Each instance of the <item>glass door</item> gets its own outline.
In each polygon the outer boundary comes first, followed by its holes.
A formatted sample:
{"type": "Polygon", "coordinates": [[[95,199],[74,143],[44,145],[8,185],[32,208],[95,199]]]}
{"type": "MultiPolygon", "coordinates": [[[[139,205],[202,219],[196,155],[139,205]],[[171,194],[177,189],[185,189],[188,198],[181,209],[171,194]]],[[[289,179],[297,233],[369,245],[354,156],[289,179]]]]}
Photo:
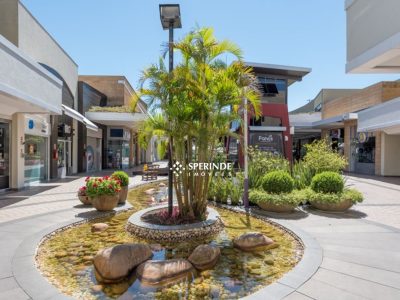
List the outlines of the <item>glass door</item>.
{"type": "Polygon", "coordinates": [[[25,138],[25,182],[28,186],[30,183],[45,180],[49,177],[47,177],[48,148],[47,137],[28,135],[26,133],[25,138]]]}
{"type": "Polygon", "coordinates": [[[9,127],[9,123],[6,123],[0,122],[0,189],[4,189],[9,188],[9,153],[9,131],[10,133],[9,127]]]}
{"type": "Polygon", "coordinates": [[[57,162],[58,174],[58,178],[65,178],[66,176],[67,170],[66,149],[65,140],[58,140],[57,147],[58,157],[57,162]]]}

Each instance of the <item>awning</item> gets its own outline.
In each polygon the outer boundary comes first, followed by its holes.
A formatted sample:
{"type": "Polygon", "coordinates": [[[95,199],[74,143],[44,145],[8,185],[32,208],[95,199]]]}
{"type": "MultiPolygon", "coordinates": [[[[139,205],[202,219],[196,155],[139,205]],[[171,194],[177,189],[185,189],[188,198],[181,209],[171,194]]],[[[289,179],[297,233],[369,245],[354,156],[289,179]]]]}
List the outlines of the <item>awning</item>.
{"type": "Polygon", "coordinates": [[[62,105],[62,109],[65,114],[66,115],[82,123],[89,129],[96,131],[98,130],[98,127],[92,122],[84,116],[75,110],[63,104],[62,105]]]}
{"type": "Polygon", "coordinates": [[[358,118],[358,113],[347,113],[345,114],[336,116],[329,118],[323,119],[319,121],[316,121],[312,123],[312,127],[315,129],[332,128],[339,128],[344,126],[344,121],[351,120],[357,120],[358,118]]]}
{"type": "Polygon", "coordinates": [[[148,115],[143,113],[130,113],[108,112],[98,112],[100,111],[92,112],[85,112],[85,116],[89,119],[97,123],[102,124],[108,126],[119,126],[126,127],[132,129],[138,129],[140,125],[148,118],[148,115]]]}
{"type": "Polygon", "coordinates": [[[374,106],[364,110],[358,113],[358,132],[364,132],[381,130],[388,134],[400,134],[400,98],[396,98],[396,99],[374,106]]]}
{"type": "Polygon", "coordinates": [[[275,131],[282,132],[286,131],[287,128],[283,126],[249,126],[249,130],[252,131],[268,131],[266,132],[275,131]]]}

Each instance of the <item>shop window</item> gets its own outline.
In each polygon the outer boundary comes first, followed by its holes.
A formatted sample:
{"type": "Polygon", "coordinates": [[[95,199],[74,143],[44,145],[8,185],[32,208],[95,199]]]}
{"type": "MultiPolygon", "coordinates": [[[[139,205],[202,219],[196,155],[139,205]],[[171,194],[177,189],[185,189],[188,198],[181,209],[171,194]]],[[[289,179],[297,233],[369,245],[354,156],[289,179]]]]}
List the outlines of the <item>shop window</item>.
{"type": "Polygon", "coordinates": [[[239,141],[237,138],[232,137],[229,139],[229,143],[228,160],[231,161],[237,161],[238,159],[239,141]]]}
{"type": "Polygon", "coordinates": [[[358,139],[359,142],[357,143],[356,150],[356,154],[357,162],[362,163],[375,163],[375,137],[373,136],[369,136],[371,137],[366,136],[358,139]]]}
{"type": "Polygon", "coordinates": [[[287,91],[287,82],[285,79],[281,79],[268,77],[262,76],[258,76],[259,85],[259,89],[262,95],[262,102],[273,103],[287,103],[286,99],[287,91]]]}
{"type": "Polygon", "coordinates": [[[121,138],[123,137],[123,129],[110,129],[110,137],[114,137],[121,138]]]}
{"type": "Polygon", "coordinates": [[[282,123],[281,118],[277,117],[264,116],[257,118],[256,117],[252,117],[250,121],[250,126],[282,126],[282,123]]]}
{"type": "Polygon", "coordinates": [[[25,135],[25,181],[26,183],[44,180],[48,179],[47,178],[47,159],[48,155],[47,148],[47,139],[46,137],[30,135],[25,135]]]}

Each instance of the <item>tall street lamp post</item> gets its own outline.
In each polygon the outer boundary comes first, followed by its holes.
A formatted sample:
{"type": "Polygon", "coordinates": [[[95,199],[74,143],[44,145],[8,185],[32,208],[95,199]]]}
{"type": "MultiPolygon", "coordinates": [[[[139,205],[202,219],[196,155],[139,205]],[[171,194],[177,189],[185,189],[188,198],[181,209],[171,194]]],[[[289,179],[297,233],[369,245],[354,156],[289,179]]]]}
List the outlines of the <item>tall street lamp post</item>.
{"type": "MultiPolygon", "coordinates": [[[[160,4],[159,6],[160,18],[162,26],[164,30],[169,30],[169,72],[171,73],[173,70],[173,30],[176,28],[180,28],[182,27],[181,23],[180,10],[179,4],[160,4]]],[[[172,216],[173,202],[173,175],[172,166],[173,164],[172,159],[172,155],[173,139],[170,135],[169,138],[168,165],[169,172],[168,170],[168,214],[172,216]]],[[[172,98],[170,94],[170,99],[172,98]]]]}
{"type": "Polygon", "coordinates": [[[243,153],[244,151],[244,189],[243,200],[245,209],[247,212],[249,208],[248,189],[248,138],[248,115],[247,108],[248,102],[246,97],[245,96],[243,100],[244,104],[244,112],[243,116],[244,120],[243,124],[244,138],[243,153]]]}

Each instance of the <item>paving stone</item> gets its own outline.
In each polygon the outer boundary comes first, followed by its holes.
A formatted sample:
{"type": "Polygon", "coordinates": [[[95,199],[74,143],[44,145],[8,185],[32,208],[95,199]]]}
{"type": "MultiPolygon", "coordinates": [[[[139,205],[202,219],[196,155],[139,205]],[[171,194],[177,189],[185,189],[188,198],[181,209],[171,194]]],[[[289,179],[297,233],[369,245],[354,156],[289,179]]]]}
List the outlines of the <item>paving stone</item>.
{"type": "Polygon", "coordinates": [[[351,294],[357,295],[364,298],[374,299],[378,299],[395,300],[400,299],[400,290],[380,284],[367,280],[362,279],[336,272],[324,269],[319,269],[317,273],[312,278],[329,285],[334,286],[343,290],[351,294]]]}
{"type": "Polygon", "coordinates": [[[288,300],[309,300],[314,298],[311,298],[298,292],[294,292],[292,293],[283,299],[288,300]]]}
{"type": "Polygon", "coordinates": [[[18,288],[19,288],[18,284],[17,283],[13,277],[10,277],[6,278],[0,279],[0,291],[3,292],[18,288]]]}
{"type": "Polygon", "coordinates": [[[359,248],[339,246],[330,246],[324,245],[324,257],[326,257],[347,262],[363,265],[395,272],[399,272],[400,268],[400,253],[393,251],[374,250],[370,250],[363,248],[359,248]]]}
{"type": "Polygon", "coordinates": [[[297,290],[298,292],[307,296],[313,299],[330,300],[340,300],[344,299],[349,300],[365,300],[365,298],[355,294],[353,294],[332,285],[320,281],[312,278],[297,290]]]}
{"type": "Polygon", "coordinates": [[[393,287],[394,288],[400,289],[400,273],[393,272],[362,265],[351,263],[325,257],[320,267],[326,269],[333,271],[355,277],[371,281],[380,284],[393,287]]]}
{"type": "Polygon", "coordinates": [[[27,300],[31,298],[20,288],[14,288],[16,289],[12,289],[5,291],[1,291],[0,289],[0,299],[9,300],[27,300]]]}

